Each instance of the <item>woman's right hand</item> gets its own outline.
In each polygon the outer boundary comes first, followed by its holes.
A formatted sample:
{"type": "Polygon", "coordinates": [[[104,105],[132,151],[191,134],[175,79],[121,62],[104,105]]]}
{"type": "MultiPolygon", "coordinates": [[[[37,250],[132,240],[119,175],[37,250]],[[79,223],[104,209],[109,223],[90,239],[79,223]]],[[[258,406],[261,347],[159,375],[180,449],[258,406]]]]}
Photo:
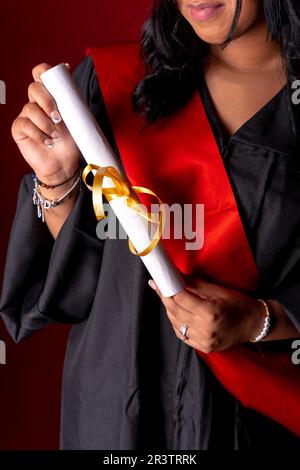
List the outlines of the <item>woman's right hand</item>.
{"type": "Polygon", "coordinates": [[[43,63],[36,66],[32,72],[34,80],[28,87],[28,94],[29,102],[25,104],[20,114],[13,123],[12,128],[12,135],[22,154],[25,159],[35,172],[38,178],[47,184],[54,185],[61,183],[74,175],[79,165],[80,152],[74,141],[62,120],[57,108],[56,102],[45,88],[40,79],[40,75],[52,67],[47,64],[43,63]]]}

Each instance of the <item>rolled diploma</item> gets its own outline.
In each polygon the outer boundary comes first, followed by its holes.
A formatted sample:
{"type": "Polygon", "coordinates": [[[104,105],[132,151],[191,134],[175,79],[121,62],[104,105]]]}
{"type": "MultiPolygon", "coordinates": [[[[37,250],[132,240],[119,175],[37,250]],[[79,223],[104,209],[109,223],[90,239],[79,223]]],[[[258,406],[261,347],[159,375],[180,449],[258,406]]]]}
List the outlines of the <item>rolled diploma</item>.
{"type": "MultiPolygon", "coordinates": [[[[59,111],[65,124],[88,164],[95,164],[103,167],[112,165],[124,178],[124,174],[110,145],[87,105],[83,100],[71,75],[64,64],[60,64],[43,73],[40,78],[47,89],[55,100],[59,111]]],[[[163,296],[168,297],[174,295],[183,289],[184,283],[178,271],[160,241],[151,252],[141,258],[150,274],[160,290],[163,296]]],[[[109,202],[112,209],[138,253],[146,248],[151,242],[148,227],[148,222],[127,205],[125,200],[121,198],[116,198],[109,202]]],[[[111,187],[114,185],[109,178],[104,177],[103,187],[111,187]]]]}

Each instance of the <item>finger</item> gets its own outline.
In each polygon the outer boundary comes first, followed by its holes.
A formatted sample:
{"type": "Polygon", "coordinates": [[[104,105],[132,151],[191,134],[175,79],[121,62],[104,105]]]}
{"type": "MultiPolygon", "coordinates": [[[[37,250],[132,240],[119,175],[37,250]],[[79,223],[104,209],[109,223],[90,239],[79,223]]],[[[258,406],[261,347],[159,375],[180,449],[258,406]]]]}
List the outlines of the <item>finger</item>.
{"type": "MultiPolygon", "coordinates": [[[[19,117],[13,122],[12,129],[12,134],[16,143],[22,143],[28,139],[32,139],[34,141],[38,143],[44,143],[46,144],[49,139],[47,135],[43,132],[29,119],[25,117],[19,117]]],[[[49,146],[51,142],[50,140],[49,146]]]]}
{"type": "Polygon", "coordinates": [[[178,305],[175,301],[173,297],[163,297],[160,292],[157,288],[156,292],[160,297],[166,309],[167,310],[171,312],[173,316],[177,318],[182,319],[187,316],[191,316],[191,312],[185,309],[180,305],[178,305]]]}
{"type": "Polygon", "coordinates": [[[202,347],[201,344],[190,336],[188,332],[186,334],[186,338],[182,338],[182,336],[179,329],[175,328],[174,327],[174,332],[177,338],[189,346],[194,348],[197,349],[201,348],[202,349],[200,350],[205,349],[204,342],[203,345],[202,347]]]}
{"type": "Polygon", "coordinates": [[[202,346],[197,342],[190,338],[188,338],[183,342],[186,344],[190,347],[199,351],[204,352],[208,350],[204,347],[206,346],[202,346]]]}
{"type": "Polygon", "coordinates": [[[167,309],[171,310],[175,312],[176,308],[178,311],[181,307],[174,301],[174,296],[170,297],[164,297],[161,293],[156,284],[151,278],[148,282],[149,286],[154,290],[156,291],[156,292],[159,296],[167,309]]]}
{"type": "Polygon", "coordinates": [[[199,342],[192,339],[187,339],[186,344],[199,351],[205,354],[210,354],[214,352],[221,351],[222,349],[219,345],[219,343],[214,341],[204,340],[199,342]]]}
{"type": "Polygon", "coordinates": [[[189,335],[187,331],[186,338],[183,339],[179,331],[174,329],[174,331],[177,337],[187,345],[205,354],[210,354],[210,353],[218,351],[222,349],[217,341],[205,339],[194,338],[190,335],[189,335]]]}
{"type": "Polygon", "coordinates": [[[34,102],[38,104],[43,111],[50,117],[55,124],[57,124],[62,121],[61,117],[57,109],[57,106],[55,101],[51,95],[41,83],[34,82],[29,85],[28,90],[28,97],[30,102],[34,102]]]}
{"type": "Polygon", "coordinates": [[[161,293],[156,285],[153,280],[149,280],[149,284],[158,294],[161,298],[164,304],[173,311],[176,309],[173,302],[174,302],[182,308],[192,313],[198,313],[209,314],[211,310],[211,306],[216,302],[213,298],[208,298],[205,296],[199,295],[196,290],[194,291],[189,290],[186,288],[183,289],[178,293],[171,297],[167,298],[162,296],[161,293]]]}
{"type": "MultiPolygon", "coordinates": [[[[41,80],[40,78],[41,74],[52,68],[52,66],[46,63],[42,63],[40,64],[39,64],[32,69],[32,75],[35,81],[40,82],[41,82],[41,80]]],[[[69,63],[65,63],[64,65],[66,66],[69,71],[71,68],[69,63]]]]}
{"type": "Polygon", "coordinates": [[[203,314],[207,313],[207,310],[211,308],[211,301],[199,295],[195,292],[188,291],[186,288],[181,291],[173,296],[173,300],[174,300],[176,304],[188,311],[195,313],[203,313],[203,314]]]}
{"type": "Polygon", "coordinates": [[[206,354],[216,351],[221,349],[221,344],[220,340],[215,333],[210,333],[205,330],[205,322],[203,318],[203,327],[201,327],[201,322],[198,321],[194,324],[194,316],[190,315],[189,317],[183,317],[180,319],[173,316],[171,312],[167,310],[167,315],[170,321],[173,328],[174,332],[177,337],[188,345],[206,354]],[[183,324],[188,326],[186,333],[185,338],[183,338],[180,330],[183,324]]]}
{"type": "Polygon", "coordinates": [[[31,102],[25,105],[20,116],[26,118],[30,119],[32,123],[51,139],[57,140],[60,138],[60,134],[53,122],[47,115],[40,107],[37,103],[31,102]]]}
{"type": "Polygon", "coordinates": [[[174,316],[172,312],[171,311],[167,309],[166,312],[169,319],[173,327],[174,328],[179,331],[180,329],[183,325],[187,325],[189,330],[191,331],[192,329],[193,324],[194,326],[192,315],[190,314],[182,314],[180,318],[178,316],[174,316]]]}
{"type": "Polygon", "coordinates": [[[164,297],[161,293],[156,284],[151,278],[148,282],[149,286],[154,290],[155,290],[167,308],[171,307],[174,303],[174,301],[172,297],[164,297]]]}
{"type": "Polygon", "coordinates": [[[174,296],[172,297],[163,297],[153,280],[150,280],[149,283],[150,287],[155,290],[160,297],[166,309],[170,311],[174,317],[176,317],[182,320],[184,318],[188,315],[193,315],[201,313],[201,306],[198,297],[194,296],[197,301],[189,302],[188,301],[184,302],[181,297],[191,297],[191,294],[184,289],[174,296]],[[176,296],[181,302],[181,304],[175,301],[176,296]],[[189,306],[189,309],[186,309],[185,306],[189,306]]]}
{"type": "Polygon", "coordinates": [[[180,340],[185,341],[188,339],[190,339],[195,340],[195,339],[191,332],[193,331],[189,328],[187,330],[185,336],[185,338],[183,337],[181,332],[180,329],[183,324],[178,325],[174,325],[170,319],[170,322],[173,328],[175,334],[180,340]]]}
{"type": "Polygon", "coordinates": [[[186,335],[192,339],[196,339],[204,341],[211,339],[211,335],[205,330],[205,324],[201,325],[201,321],[195,321],[195,317],[190,314],[185,316],[183,314],[181,318],[175,316],[167,309],[167,315],[173,327],[176,331],[180,332],[180,329],[184,324],[188,326],[186,335]]]}
{"type": "Polygon", "coordinates": [[[186,277],[186,288],[192,292],[193,292],[202,297],[205,298],[210,301],[220,294],[220,288],[222,291],[222,287],[212,283],[206,281],[202,279],[191,276],[187,276],[189,277],[186,277]]]}
{"type": "Polygon", "coordinates": [[[52,66],[46,63],[43,63],[39,64],[32,69],[32,75],[34,80],[38,82],[42,83],[40,77],[41,74],[52,68],[52,66]]]}

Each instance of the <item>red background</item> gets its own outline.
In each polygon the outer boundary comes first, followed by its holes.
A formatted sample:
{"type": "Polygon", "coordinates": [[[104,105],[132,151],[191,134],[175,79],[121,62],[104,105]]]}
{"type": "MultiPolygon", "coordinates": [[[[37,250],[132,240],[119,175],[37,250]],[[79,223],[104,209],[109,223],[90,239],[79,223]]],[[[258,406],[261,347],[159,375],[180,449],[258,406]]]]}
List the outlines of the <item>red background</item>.
{"type": "MultiPolygon", "coordinates": [[[[5,81],[7,89],[7,105],[0,105],[1,173],[0,194],[1,198],[0,211],[1,228],[0,235],[0,272],[2,276],[10,227],[14,212],[18,187],[23,174],[29,171],[11,137],[10,130],[11,124],[27,100],[27,88],[31,80],[31,68],[41,62],[47,62],[54,65],[60,62],[69,62],[73,69],[83,56],[86,46],[119,41],[138,39],[141,27],[149,12],[150,0],[116,0],[112,2],[101,0],[87,0],[83,1],[69,0],[62,1],[20,0],[1,0],[0,9],[1,20],[0,39],[1,58],[0,65],[0,79],[5,81]]],[[[57,326],[46,329],[16,346],[8,336],[0,320],[0,339],[6,341],[7,351],[7,364],[0,367],[0,449],[58,449],[59,437],[60,390],[62,366],[68,328],[57,326]]]]}

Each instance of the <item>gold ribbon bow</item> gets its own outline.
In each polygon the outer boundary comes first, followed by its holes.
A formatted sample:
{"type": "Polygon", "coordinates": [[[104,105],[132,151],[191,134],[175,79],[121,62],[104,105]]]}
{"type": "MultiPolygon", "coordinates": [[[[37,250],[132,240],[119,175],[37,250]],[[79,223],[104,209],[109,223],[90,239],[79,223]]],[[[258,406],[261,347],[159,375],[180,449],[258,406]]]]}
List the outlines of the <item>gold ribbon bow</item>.
{"type": "Polygon", "coordinates": [[[154,192],[147,188],[139,186],[132,186],[124,180],[118,171],[112,166],[103,167],[93,164],[88,164],[85,168],[82,174],[82,178],[87,187],[92,191],[92,197],[94,210],[98,221],[102,220],[106,217],[103,205],[103,195],[109,202],[116,198],[124,198],[128,206],[150,222],[158,225],[151,243],[141,252],[137,251],[129,238],[129,247],[132,253],[139,256],[144,256],[148,254],[155,248],[162,236],[165,220],[165,213],[162,201],[154,192]],[[143,194],[147,194],[152,196],[158,201],[160,208],[159,215],[159,219],[157,222],[157,215],[150,212],[150,214],[142,207],[136,193],[143,194]],[[104,177],[110,178],[115,187],[107,188],[103,188],[103,183],[104,177]],[[93,184],[92,186],[87,183],[87,177],[90,172],[94,174],[93,184]]]}

